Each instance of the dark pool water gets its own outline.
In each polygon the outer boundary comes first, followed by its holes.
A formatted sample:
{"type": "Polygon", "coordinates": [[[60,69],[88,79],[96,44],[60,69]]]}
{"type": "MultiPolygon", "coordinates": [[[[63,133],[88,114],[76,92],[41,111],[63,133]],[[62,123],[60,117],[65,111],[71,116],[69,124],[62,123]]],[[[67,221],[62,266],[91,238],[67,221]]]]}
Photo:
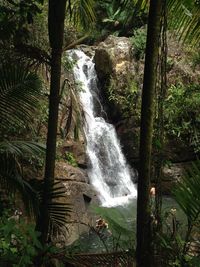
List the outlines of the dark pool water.
{"type": "MultiPolygon", "coordinates": [[[[92,209],[95,215],[104,219],[108,225],[108,228],[102,229],[96,232],[92,230],[80,236],[79,240],[75,241],[75,243],[71,246],[71,250],[75,252],[103,252],[107,250],[110,251],[124,249],[134,249],[135,245],[136,231],[136,208],[137,204],[135,199],[128,204],[124,206],[120,206],[112,208],[98,207],[93,207],[92,209]]],[[[173,198],[169,197],[163,197],[163,205],[162,209],[163,213],[165,227],[169,227],[170,230],[170,225],[175,217],[180,226],[186,224],[186,219],[183,213],[180,209],[178,205],[173,198]],[[168,216],[165,215],[168,214],[168,216]]],[[[94,228],[95,231],[95,225],[94,228]]]]}

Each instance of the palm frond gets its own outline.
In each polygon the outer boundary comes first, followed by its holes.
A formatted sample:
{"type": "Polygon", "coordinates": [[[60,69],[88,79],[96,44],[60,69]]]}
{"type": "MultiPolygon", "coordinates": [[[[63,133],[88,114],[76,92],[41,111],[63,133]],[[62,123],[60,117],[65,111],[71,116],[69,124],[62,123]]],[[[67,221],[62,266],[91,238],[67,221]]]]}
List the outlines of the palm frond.
{"type": "MultiPolygon", "coordinates": [[[[66,84],[65,82],[62,92],[62,97],[66,98],[66,103],[68,103],[67,114],[67,118],[64,122],[64,117],[62,121],[61,119],[60,125],[60,129],[62,137],[65,138],[67,137],[72,127],[73,126],[76,130],[78,136],[78,131],[82,129],[83,123],[80,122],[85,120],[85,119],[82,105],[79,98],[79,94],[75,84],[66,84]]],[[[76,140],[76,136],[74,134],[75,138],[76,140]]]]}
{"type": "Polygon", "coordinates": [[[45,145],[40,143],[38,143],[31,141],[23,141],[20,140],[16,141],[6,141],[0,142],[0,153],[9,154],[11,154],[19,157],[22,156],[24,157],[26,155],[36,155],[41,154],[45,152],[45,145]]]}
{"type": "Polygon", "coordinates": [[[38,213],[39,205],[39,196],[38,192],[34,190],[32,186],[25,180],[24,180],[22,171],[21,167],[17,158],[13,155],[1,154],[0,152],[0,163],[1,161],[0,170],[0,187],[9,195],[18,192],[22,198],[27,213],[32,214],[34,215],[38,213]]]}
{"type": "Polygon", "coordinates": [[[170,25],[176,30],[178,34],[180,39],[185,42],[189,42],[190,44],[194,46],[194,45],[199,44],[200,37],[200,4],[196,2],[198,1],[184,0],[169,0],[168,2],[169,18],[170,25]]]}
{"type": "Polygon", "coordinates": [[[0,67],[0,114],[1,130],[5,130],[9,127],[19,125],[30,125],[30,121],[33,120],[33,114],[37,111],[39,104],[39,98],[41,95],[41,82],[37,75],[28,71],[23,65],[19,64],[18,66],[14,65],[9,66],[9,65],[2,64],[0,67]]]}
{"type": "Polygon", "coordinates": [[[177,185],[177,186],[174,191],[175,198],[177,202],[191,223],[195,222],[198,218],[200,214],[200,193],[199,195],[200,189],[200,163],[199,161],[197,162],[192,164],[192,167],[188,168],[185,175],[182,179],[177,185]]]}
{"type": "Polygon", "coordinates": [[[44,154],[45,150],[45,146],[31,141],[5,141],[0,143],[0,185],[8,194],[12,193],[19,192],[21,196],[26,209],[28,213],[35,214],[35,216],[38,212],[39,206],[39,193],[24,179],[22,170],[21,159],[35,155],[44,154]]]}
{"type": "Polygon", "coordinates": [[[70,4],[72,5],[68,5],[68,7],[71,11],[70,12],[71,16],[71,20],[75,26],[82,27],[85,29],[91,28],[95,21],[95,16],[94,9],[95,1],[93,0],[77,0],[70,4]]]}
{"type": "Polygon", "coordinates": [[[59,181],[55,181],[52,185],[48,193],[49,202],[48,204],[48,208],[50,220],[50,225],[49,234],[51,235],[57,233],[55,234],[61,233],[63,229],[68,230],[67,227],[68,219],[72,210],[70,204],[66,202],[66,189],[64,185],[59,181]]]}

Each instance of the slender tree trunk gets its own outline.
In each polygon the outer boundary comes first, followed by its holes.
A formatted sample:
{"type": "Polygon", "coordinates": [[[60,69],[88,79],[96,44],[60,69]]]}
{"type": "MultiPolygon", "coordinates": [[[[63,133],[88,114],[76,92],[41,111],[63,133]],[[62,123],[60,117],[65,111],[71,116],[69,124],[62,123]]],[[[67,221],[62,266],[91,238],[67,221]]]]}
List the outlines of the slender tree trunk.
{"type": "Polygon", "coordinates": [[[55,161],[56,153],[57,128],[58,122],[58,116],[60,93],[61,64],[61,63],[64,29],[64,24],[66,5],[66,0],[49,0],[48,24],[50,45],[52,50],[51,53],[51,77],[50,86],[49,109],[48,128],[47,139],[46,158],[45,173],[44,184],[43,199],[41,207],[40,214],[37,224],[37,230],[41,232],[41,242],[44,244],[47,240],[48,236],[49,224],[49,219],[48,204],[51,200],[49,196],[49,191],[51,187],[54,180],[55,161]]]}
{"type": "Polygon", "coordinates": [[[152,267],[151,260],[151,222],[150,199],[149,195],[150,185],[151,161],[152,140],[153,130],[154,108],[154,99],[156,82],[159,47],[159,41],[161,17],[162,4],[162,0],[151,0],[150,5],[148,25],[147,38],[146,51],[142,98],[141,122],[140,139],[140,166],[138,184],[137,220],[137,267],[152,267]]]}

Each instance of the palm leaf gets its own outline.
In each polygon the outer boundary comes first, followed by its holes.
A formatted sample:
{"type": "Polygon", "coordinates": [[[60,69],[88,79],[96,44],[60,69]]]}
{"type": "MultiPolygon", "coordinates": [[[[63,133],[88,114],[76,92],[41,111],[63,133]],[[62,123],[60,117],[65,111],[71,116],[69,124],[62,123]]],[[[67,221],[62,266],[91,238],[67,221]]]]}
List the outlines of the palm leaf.
{"type": "Polygon", "coordinates": [[[1,131],[6,129],[11,126],[16,127],[16,125],[22,126],[26,125],[30,125],[30,123],[33,119],[33,114],[37,111],[39,104],[39,98],[41,95],[41,82],[37,75],[28,71],[22,64],[17,65],[10,65],[4,64],[0,66],[0,113],[1,131]]]}
{"type": "MultiPolygon", "coordinates": [[[[171,28],[175,31],[178,36],[180,41],[186,42],[193,46],[198,45],[199,45],[200,27],[200,5],[198,1],[188,0],[168,0],[167,2],[168,14],[168,23],[171,28]]],[[[149,0],[137,0],[137,2],[136,6],[138,11],[137,12],[144,8],[145,5],[148,4],[149,0]]]]}
{"type": "Polygon", "coordinates": [[[84,116],[83,107],[80,101],[78,90],[75,83],[73,87],[71,84],[66,85],[66,83],[64,83],[64,85],[62,89],[62,97],[65,97],[66,99],[65,103],[66,101],[68,104],[67,118],[64,122],[64,120],[61,121],[60,126],[60,130],[63,138],[66,138],[68,135],[73,125],[73,127],[77,130],[77,134],[80,129],[82,130],[83,123],[80,122],[83,121],[84,123],[85,118],[84,116]]]}
{"type": "Polygon", "coordinates": [[[19,192],[25,205],[27,212],[35,215],[38,213],[39,205],[39,194],[23,177],[23,173],[22,168],[21,159],[35,155],[38,156],[44,154],[45,150],[44,145],[33,142],[23,141],[5,141],[0,143],[0,185],[8,194],[19,192]]]}
{"type": "Polygon", "coordinates": [[[95,20],[94,8],[95,2],[94,0],[75,0],[70,4],[70,0],[69,2],[68,9],[70,10],[71,20],[75,26],[82,27],[85,29],[92,28],[90,27],[94,24],[95,20]]]}
{"type": "Polygon", "coordinates": [[[16,157],[28,155],[36,155],[41,154],[45,152],[45,145],[40,143],[38,143],[31,141],[22,141],[16,140],[18,141],[6,141],[0,142],[0,153],[9,154],[11,154],[15,156],[16,157]]]}
{"type": "Polygon", "coordinates": [[[67,203],[66,202],[66,189],[64,185],[59,181],[54,181],[51,185],[49,190],[48,191],[48,200],[49,198],[48,205],[48,211],[50,219],[49,232],[50,236],[64,232],[69,229],[67,227],[68,219],[72,210],[71,208],[71,204],[67,203]]]}
{"type": "Polygon", "coordinates": [[[38,192],[34,190],[32,186],[23,178],[23,174],[21,168],[21,167],[16,157],[12,155],[12,156],[4,154],[4,155],[0,154],[0,160],[1,164],[0,169],[0,187],[9,195],[13,193],[19,192],[21,196],[27,212],[28,213],[33,215],[38,213],[39,203],[39,197],[38,192]]]}
{"type": "Polygon", "coordinates": [[[186,0],[169,0],[168,2],[169,16],[169,21],[173,29],[177,30],[180,39],[193,45],[199,44],[200,28],[200,6],[196,1],[186,0]]]}
{"type": "Polygon", "coordinates": [[[177,202],[183,211],[186,215],[190,223],[194,223],[198,218],[200,214],[200,193],[199,195],[200,189],[200,165],[199,161],[195,163],[190,168],[186,170],[186,174],[178,184],[174,191],[174,195],[177,202]]]}

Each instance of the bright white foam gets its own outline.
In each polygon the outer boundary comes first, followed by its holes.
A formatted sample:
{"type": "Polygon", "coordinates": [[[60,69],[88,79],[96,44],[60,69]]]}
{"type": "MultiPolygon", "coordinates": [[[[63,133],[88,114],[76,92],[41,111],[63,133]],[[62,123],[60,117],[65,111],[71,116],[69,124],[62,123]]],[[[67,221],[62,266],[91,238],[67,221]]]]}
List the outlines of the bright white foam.
{"type": "Polygon", "coordinates": [[[115,129],[112,125],[106,122],[100,113],[103,111],[99,98],[99,92],[97,86],[97,77],[94,64],[92,60],[80,50],[73,50],[69,53],[72,58],[74,55],[77,61],[74,67],[74,75],[76,80],[81,84],[82,88],[80,92],[80,99],[85,113],[86,121],[84,129],[87,141],[87,153],[90,160],[90,166],[88,169],[88,175],[91,183],[100,194],[100,199],[103,206],[113,206],[124,205],[129,202],[129,200],[137,196],[137,191],[131,179],[135,175],[131,171],[122,152],[119,141],[118,141],[115,129]],[[97,112],[98,108],[101,112],[97,112]],[[94,103],[96,103],[96,107],[94,103]]]}

